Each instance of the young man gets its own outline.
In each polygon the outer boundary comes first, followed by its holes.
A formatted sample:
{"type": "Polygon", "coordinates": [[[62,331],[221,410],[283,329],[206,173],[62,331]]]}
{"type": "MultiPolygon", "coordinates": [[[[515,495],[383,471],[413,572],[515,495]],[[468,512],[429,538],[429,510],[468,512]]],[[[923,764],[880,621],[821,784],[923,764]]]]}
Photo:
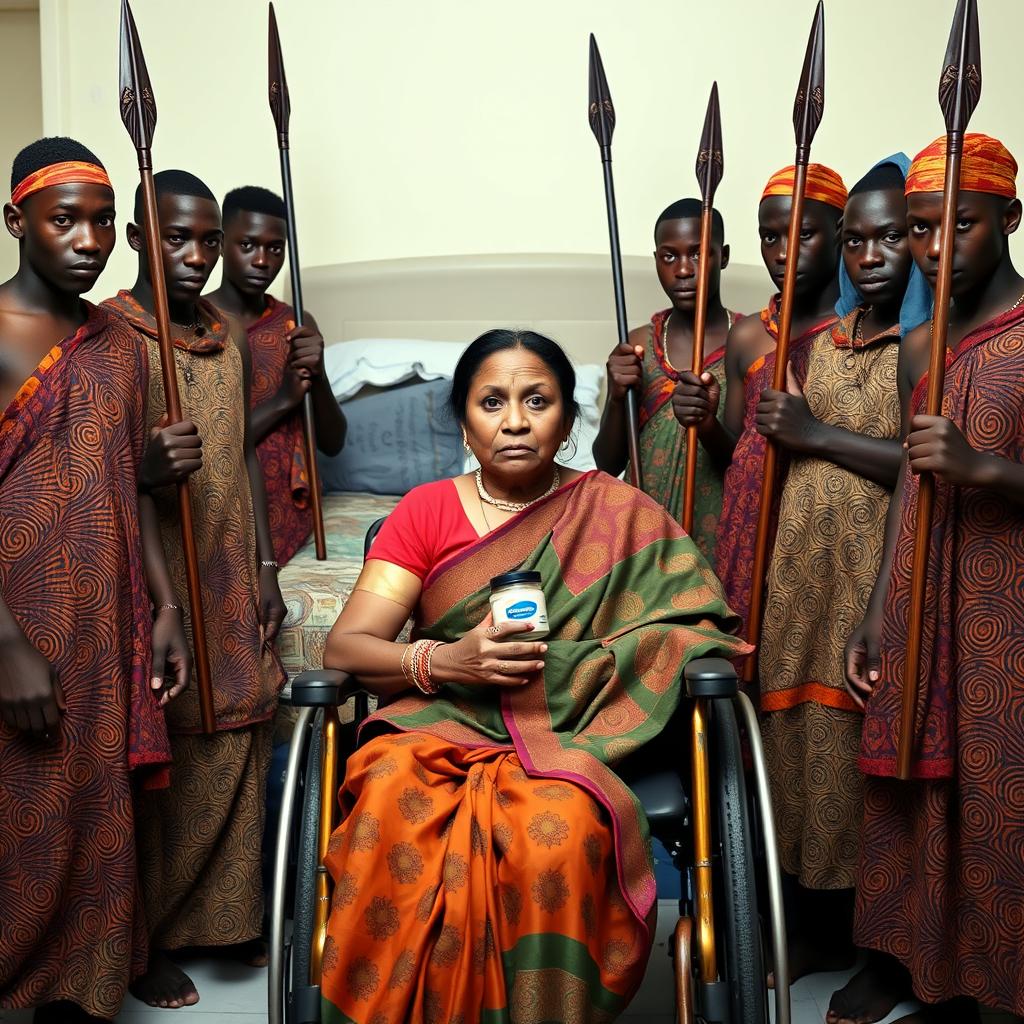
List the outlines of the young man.
{"type": "MultiPolygon", "coordinates": [[[[779,300],[777,293],[759,316],[742,319],[728,334],[725,359],[727,386],[723,418],[712,422],[707,443],[733,453],[724,481],[724,501],[716,535],[715,569],[725,588],[730,608],[747,620],[765,446],[764,437],[756,430],[756,409],[764,389],[770,388],[774,372],[774,350],[778,334],[779,300]]],[[[798,267],[789,356],[795,380],[803,380],[810,340],[837,320],[834,309],[839,289],[837,275],[840,247],[839,225],[848,193],[838,173],[820,164],[809,165],[800,236],[798,267]]],[[[762,258],[775,286],[781,289],[785,273],[794,167],[790,166],[771,176],[757,208],[762,258]]],[[[684,387],[688,396],[715,411],[715,394],[710,387],[691,383],[684,387]]]]}
{"type": "MultiPolygon", "coordinates": [[[[625,397],[629,387],[637,387],[640,407],[640,444],[644,490],[679,520],[682,515],[687,426],[697,424],[702,447],[698,457],[693,532],[695,542],[709,560],[713,559],[714,536],[722,501],[722,474],[729,455],[722,462],[720,449],[706,448],[714,413],[684,400],[679,383],[701,384],[691,372],[702,204],[696,199],[682,199],[669,206],[657,219],[654,234],[656,271],[672,306],[653,315],[649,324],[631,331],[628,345],[617,346],[609,356],[607,395],[600,431],[592,449],[598,467],[616,476],[627,464],[625,397]]],[[[707,317],[704,344],[704,382],[716,396],[725,389],[724,346],[729,329],[741,317],[724,308],[720,296],[721,271],[728,266],[729,248],[724,241],[724,223],[718,211],[713,211],[707,317]]]]}
{"type": "MultiPolygon", "coordinates": [[[[114,196],[105,170],[93,153],[70,138],[46,138],[23,149],[13,163],[11,200],[4,208],[5,226],[19,244],[19,270],[0,290],[0,824],[0,1008],[37,1006],[36,1022],[100,1021],[116,1015],[131,978],[145,969],[147,949],[144,919],[136,895],[136,851],[133,830],[132,786],[158,784],[169,754],[162,707],[187,684],[191,661],[176,597],[163,558],[152,502],[136,492],[145,439],[146,356],[122,321],[80,299],[101,274],[115,243],[114,196]]],[[[184,457],[173,437],[166,442],[174,457],[184,457]]]]}
{"type": "MultiPolygon", "coordinates": [[[[177,1006],[197,1002],[196,988],[165,954],[186,947],[227,947],[245,961],[259,960],[262,918],[261,845],[272,717],[284,675],[271,647],[284,616],[266,513],[266,503],[249,417],[249,358],[244,331],[199,296],[220,256],[222,233],[219,205],[201,180],[184,171],[165,171],[155,175],[162,248],[176,364],[183,411],[196,426],[202,445],[202,467],[190,474],[194,531],[203,584],[203,605],[218,732],[201,736],[197,693],[194,687],[168,714],[173,760],[170,789],[138,805],[138,836],[141,878],[152,948],[149,972],[131,990],[150,1005],[177,1006]]],[[[135,223],[127,225],[128,244],[140,254],[136,285],[104,303],[130,327],[136,346],[149,352],[148,421],[151,428],[165,416],[165,396],[159,360],[153,293],[142,218],[141,195],[136,192],[135,223]]],[[[189,473],[151,442],[151,467],[143,477],[157,506],[164,547],[179,594],[187,595],[175,481],[189,473]]]]}
{"type": "Polygon", "coordinates": [[[928,318],[931,296],[922,274],[914,270],[906,228],[905,170],[910,160],[900,154],[876,166],[852,189],[843,215],[843,290],[853,308],[809,342],[803,389],[789,370],[786,391],[765,390],[757,406],[756,429],[788,452],[788,470],[780,492],[778,531],[767,576],[764,619],[758,660],[764,745],[769,768],[782,867],[790,878],[793,910],[788,925],[791,977],[851,966],[856,956],[852,941],[853,890],[858,862],[863,801],[862,778],[857,767],[863,714],[845,690],[844,649],[852,624],[862,618],[880,563],[886,514],[901,459],[897,365],[901,333],[928,318]]]}
{"type": "MultiPolygon", "coordinates": [[[[851,695],[866,706],[860,766],[867,774],[861,869],[858,877],[855,940],[874,952],[866,968],[832,998],[828,1021],[881,1021],[910,990],[929,1005],[924,1018],[964,1023],[979,1019],[972,1000],[1024,1016],[1021,923],[1024,919],[1024,674],[1020,660],[1024,642],[1024,408],[1024,281],[1011,262],[1008,241],[1022,219],[1015,183],[1017,162],[996,139],[968,133],[964,145],[955,239],[947,360],[941,417],[922,414],[930,343],[930,323],[905,338],[900,363],[900,390],[909,434],[890,514],[881,568],[864,620],[848,644],[847,669],[851,695]],[[935,509],[928,553],[919,697],[913,736],[912,782],[895,780],[896,741],[899,736],[919,475],[927,471],[936,477],[935,509]]],[[[916,157],[906,184],[910,244],[916,262],[934,286],[940,258],[945,136],[916,157]]]]}
{"type": "Polygon", "coordinates": [[[307,391],[312,394],[317,447],[327,455],[336,455],[344,446],[347,424],[332,392],[323,367],[323,340],[313,317],[306,311],[304,327],[296,328],[293,308],[266,294],[284,264],[286,241],[286,211],[283,201],[274,193],[259,187],[241,187],[226,194],[223,206],[223,277],[221,286],[207,297],[215,305],[237,319],[247,330],[252,363],[252,427],[265,482],[272,540],[278,561],[284,565],[307,540],[312,530],[308,472],[303,437],[301,404],[307,391]]]}

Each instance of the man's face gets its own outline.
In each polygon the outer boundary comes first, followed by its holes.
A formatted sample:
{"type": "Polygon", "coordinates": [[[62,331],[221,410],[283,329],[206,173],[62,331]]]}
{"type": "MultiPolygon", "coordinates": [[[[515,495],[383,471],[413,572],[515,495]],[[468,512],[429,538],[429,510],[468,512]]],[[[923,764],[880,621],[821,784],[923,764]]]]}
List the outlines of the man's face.
{"type": "Polygon", "coordinates": [[[266,292],[283,267],[286,249],[286,222],[281,218],[261,212],[239,211],[233,214],[225,226],[223,250],[225,276],[238,291],[246,295],[257,297],[266,292]]]}
{"type": "Polygon", "coordinates": [[[94,183],[68,183],[48,187],[26,198],[17,206],[6,204],[5,220],[9,233],[22,242],[22,258],[28,261],[38,275],[61,291],[80,295],[90,290],[106,265],[116,240],[114,194],[108,186],[94,183]]]}
{"type": "MultiPolygon", "coordinates": [[[[806,200],[803,209],[797,267],[796,296],[812,295],[820,291],[835,278],[838,269],[839,247],[839,212],[832,207],[817,200],[806,200]]],[[[762,258],[777,288],[782,289],[787,259],[788,235],[792,199],[788,196],[770,196],[760,202],[758,214],[762,258]]]]}

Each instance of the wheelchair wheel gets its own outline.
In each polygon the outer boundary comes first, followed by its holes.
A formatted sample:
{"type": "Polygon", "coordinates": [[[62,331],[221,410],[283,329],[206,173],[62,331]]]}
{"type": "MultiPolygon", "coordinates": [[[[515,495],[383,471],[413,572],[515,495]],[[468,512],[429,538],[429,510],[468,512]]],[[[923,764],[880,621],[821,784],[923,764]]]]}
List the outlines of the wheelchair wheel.
{"type": "Polygon", "coordinates": [[[730,700],[713,701],[711,719],[713,760],[711,773],[717,832],[714,838],[720,853],[721,869],[715,873],[721,885],[715,899],[720,947],[723,951],[720,968],[728,983],[732,1024],[764,1024],[768,1021],[766,980],[758,906],[754,851],[754,829],[747,792],[742,751],[735,710],[730,700]]]}
{"type": "Polygon", "coordinates": [[[289,990],[293,993],[308,986],[314,922],[318,860],[318,830],[320,814],[323,709],[315,714],[304,773],[304,785],[301,791],[302,804],[298,842],[289,976],[291,981],[289,990]]]}

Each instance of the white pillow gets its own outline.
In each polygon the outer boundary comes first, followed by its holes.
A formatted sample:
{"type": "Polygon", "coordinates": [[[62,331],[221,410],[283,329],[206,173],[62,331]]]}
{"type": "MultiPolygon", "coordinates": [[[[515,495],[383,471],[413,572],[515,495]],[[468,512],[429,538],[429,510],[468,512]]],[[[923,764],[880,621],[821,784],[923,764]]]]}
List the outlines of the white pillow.
{"type": "MultiPolygon", "coordinates": [[[[324,357],[325,369],[334,394],[340,402],[352,398],[363,386],[387,387],[418,377],[424,380],[452,377],[458,360],[468,343],[403,339],[361,339],[327,345],[324,357]]],[[[600,425],[600,396],[605,374],[604,366],[588,364],[574,367],[577,379],[575,396],[582,412],[574,430],[575,452],[572,458],[560,457],[559,462],[584,472],[595,467],[591,449],[600,425]]],[[[476,468],[476,461],[470,457],[466,459],[466,471],[476,468]]]]}

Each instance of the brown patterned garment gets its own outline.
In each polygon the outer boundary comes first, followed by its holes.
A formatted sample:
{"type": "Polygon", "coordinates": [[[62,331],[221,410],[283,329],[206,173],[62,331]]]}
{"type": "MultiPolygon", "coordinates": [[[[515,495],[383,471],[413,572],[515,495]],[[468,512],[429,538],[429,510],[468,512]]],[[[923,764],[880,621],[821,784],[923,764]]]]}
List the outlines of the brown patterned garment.
{"type": "MultiPolygon", "coordinates": [[[[275,654],[263,644],[259,612],[259,594],[255,530],[250,483],[244,455],[244,389],[242,356],[230,339],[228,324],[212,304],[200,303],[202,325],[195,331],[183,332],[175,326],[174,346],[183,414],[195,423],[203,442],[203,468],[189,478],[196,541],[203,580],[203,604],[218,729],[231,729],[272,718],[284,675],[275,654]]],[[[166,407],[154,318],[143,309],[126,290],[103,304],[126,319],[149,349],[150,375],[147,423],[150,429],[164,418],[166,407]]],[[[188,601],[176,490],[168,486],[153,494],[160,518],[163,544],[176,593],[187,608],[188,601]]],[[[173,733],[196,733],[200,730],[197,688],[194,683],[168,707],[168,725],[173,733]]],[[[185,621],[191,635],[189,615],[185,621]]]]}
{"type": "MultiPolygon", "coordinates": [[[[187,945],[224,945],[257,937],[262,914],[260,852],[264,818],[264,793],[270,754],[271,721],[284,674],[276,655],[262,643],[254,516],[244,448],[245,396],[243,359],[219,311],[202,301],[200,327],[186,333],[175,327],[174,343],[183,414],[195,423],[203,442],[203,469],[190,477],[194,526],[203,582],[204,607],[218,734],[199,737],[198,697],[195,683],[167,708],[174,760],[168,792],[139,801],[136,810],[140,873],[153,947],[168,950],[187,945]]],[[[153,428],[165,414],[165,401],[154,319],[124,290],[104,305],[123,316],[150,352],[148,425],[153,428]]],[[[175,489],[165,488],[154,493],[168,564],[179,599],[188,604],[175,489]]]]}
{"type": "Polygon", "coordinates": [[[271,752],[272,723],[265,723],[248,728],[224,731],[211,736],[176,735],[171,738],[174,763],[171,788],[146,797],[137,810],[137,829],[143,894],[152,946],[158,949],[171,950],[194,945],[224,946],[260,937],[263,917],[261,853],[266,801],[266,784],[271,752]]]}
{"type": "MultiPolygon", "coordinates": [[[[856,767],[863,717],[844,687],[844,645],[866,608],[881,557],[889,493],[884,487],[822,458],[792,454],[781,495],[777,535],[768,574],[759,669],[764,745],[771,775],[782,867],[811,889],[851,888],[855,883],[863,802],[863,779],[856,767]]],[[[896,379],[899,327],[865,340],[860,330],[865,309],[857,308],[811,341],[804,393],[813,415],[822,422],[873,438],[899,437],[900,409],[896,379]]]]}
{"type": "MultiPolygon", "coordinates": [[[[306,542],[312,531],[309,478],[306,459],[300,407],[283,418],[258,444],[257,448],[266,488],[268,512],[275,557],[283,567],[306,542]]],[[[268,295],[267,306],[262,316],[247,329],[252,363],[251,409],[273,397],[280,389],[291,348],[284,337],[295,325],[294,309],[268,295]]]]}

